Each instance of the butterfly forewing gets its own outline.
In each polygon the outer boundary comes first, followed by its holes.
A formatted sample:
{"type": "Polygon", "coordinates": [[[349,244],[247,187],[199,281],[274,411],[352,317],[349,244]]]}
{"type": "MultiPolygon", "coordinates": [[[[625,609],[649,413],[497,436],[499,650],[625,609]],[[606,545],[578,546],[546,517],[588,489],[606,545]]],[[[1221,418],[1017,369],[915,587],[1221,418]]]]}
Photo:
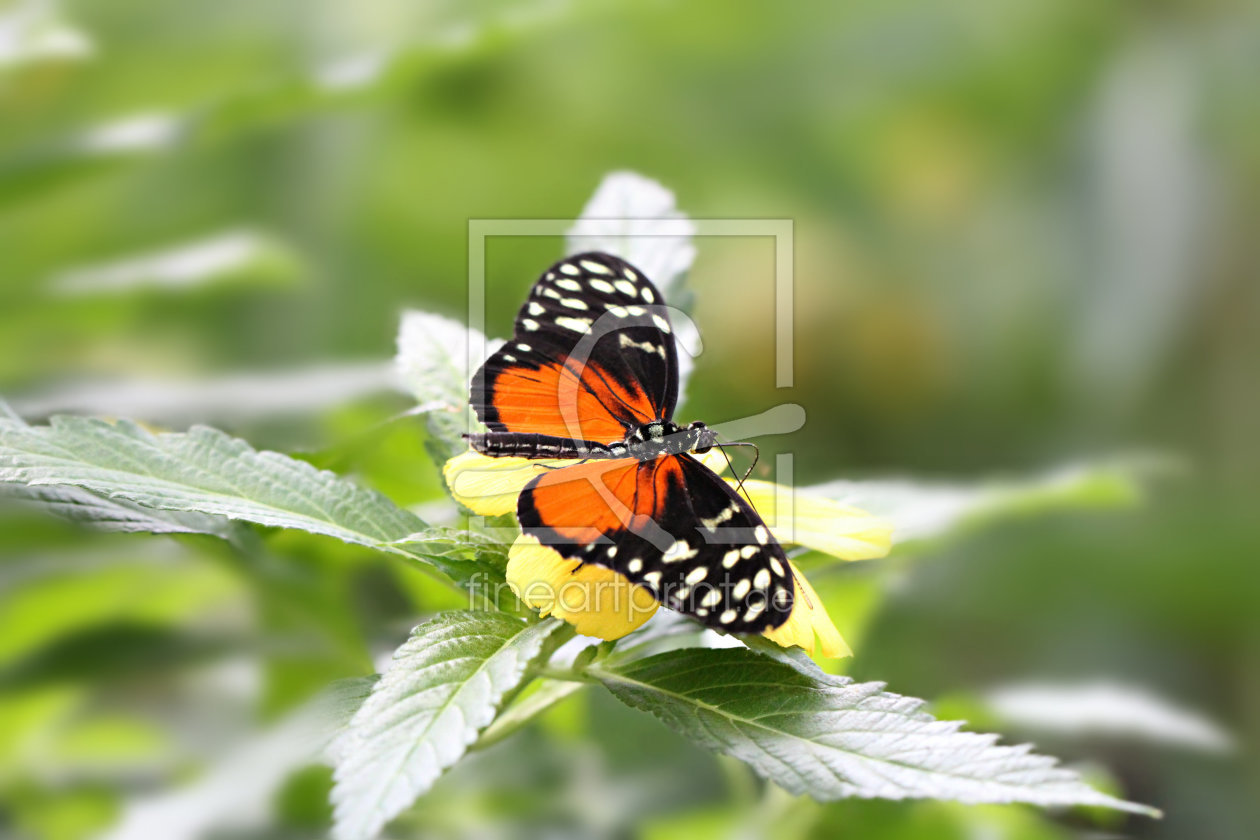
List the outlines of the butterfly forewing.
{"type": "Polygon", "coordinates": [[[659,291],[634,267],[612,255],[591,253],[566,258],[544,272],[516,317],[514,337],[494,354],[472,380],[472,404],[480,419],[493,431],[529,432],[605,443],[622,440],[627,430],[672,415],[678,390],[677,358],[671,323],[659,291]]]}
{"type": "Polygon", "coordinates": [[[660,602],[711,627],[731,632],[757,632],[782,624],[791,612],[794,584],[784,551],[752,508],[727,483],[689,455],[665,456],[642,462],[628,459],[594,462],[552,471],[536,478],[523,491],[518,502],[518,515],[523,531],[538,538],[565,557],[607,567],[648,588],[660,602]]]}

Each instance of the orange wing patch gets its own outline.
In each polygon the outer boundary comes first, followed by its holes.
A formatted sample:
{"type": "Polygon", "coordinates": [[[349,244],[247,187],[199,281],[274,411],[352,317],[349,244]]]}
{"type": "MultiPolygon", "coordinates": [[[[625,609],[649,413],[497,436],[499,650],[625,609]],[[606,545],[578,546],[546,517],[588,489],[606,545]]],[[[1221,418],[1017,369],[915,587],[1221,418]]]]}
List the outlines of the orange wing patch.
{"type": "Polygon", "coordinates": [[[679,471],[673,458],[646,462],[624,459],[594,461],[551,471],[538,477],[526,489],[521,500],[534,508],[535,516],[528,518],[555,532],[562,540],[586,544],[596,541],[602,536],[625,530],[640,532],[650,527],[663,513],[666,500],[667,471],[679,471]]]}
{"type": "Polygon", "coordinates": [[[622,440],[625,435],[625,420],[638,425],[655,419],[651,404],[641,388],[627,389],[593,363],[581,368],[574,362],[566,361],[563,365],[549,361],[537,369],[522,366],[503,368],[494,379],[490,399],[497,413],[497,420],[508,431],[545,434],[577,440],[587,440],[605,443],[622,440]]]}

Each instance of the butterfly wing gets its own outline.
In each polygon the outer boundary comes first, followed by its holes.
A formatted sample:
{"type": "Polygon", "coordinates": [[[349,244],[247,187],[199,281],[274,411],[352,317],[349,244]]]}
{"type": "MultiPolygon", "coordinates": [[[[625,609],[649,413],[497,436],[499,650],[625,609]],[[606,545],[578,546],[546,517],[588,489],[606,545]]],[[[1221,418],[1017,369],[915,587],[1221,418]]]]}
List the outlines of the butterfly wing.
{"type": "Polygon", "coordinates": [[[523,530],[566,557],[608,567],[650,590],[660,603],[693,617],[708,626],[730,632],[759,632],[785,623],[792,610],[794,581],[785,553],[755,511],[725,482],[693,457],[678,454],[640,462],[628,459],[596,461],[551,471],[532,479],[518,499],[517,513],[523,530]]]}
{"type": "Polygon", "coordinates": [[[623,440],[626,431],[656,419],[670,419],[678,397],[678,364],[670,320],[660,293],[644,275],[625,261],[607,254],[589,252],[564,259],[544,272],[516,317],[514,338],[493,354],[472,379],[471,404],[489,430],[534,433],[606,443],[623,440]]]}

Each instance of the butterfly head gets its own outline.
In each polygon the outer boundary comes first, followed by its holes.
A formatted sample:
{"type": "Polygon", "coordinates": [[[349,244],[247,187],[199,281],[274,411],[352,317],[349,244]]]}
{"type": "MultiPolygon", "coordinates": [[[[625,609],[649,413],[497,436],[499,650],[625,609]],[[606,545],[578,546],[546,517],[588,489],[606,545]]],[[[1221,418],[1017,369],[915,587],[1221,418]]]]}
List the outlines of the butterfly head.
{"type": "Polygon", "coordinates": [[[690,449],[698,454],[703,454],[709,451],[717,442],[717,432],[709,428],[702,422],[698,421],[694,421],[688,425],[685,431],[695,435],[695,445],[690,449]]]}

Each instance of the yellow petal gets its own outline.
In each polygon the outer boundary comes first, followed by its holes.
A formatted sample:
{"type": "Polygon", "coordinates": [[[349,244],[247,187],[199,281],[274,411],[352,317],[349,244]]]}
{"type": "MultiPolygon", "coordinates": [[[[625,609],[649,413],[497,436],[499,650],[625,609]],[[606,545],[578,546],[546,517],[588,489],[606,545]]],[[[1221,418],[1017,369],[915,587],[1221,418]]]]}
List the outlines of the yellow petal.
{"type": "Polygon", "coordinates": [[[479,515],[488,516],[515,513],[517,498],[524,487],[530,480],[547,468],[572,465],[578,461],[553,459],[533,460],[517,457],[491,457],[469,450],[448,460],[443,469],[444,476],[455,500],[479,515]]]}
{"type": "Polygon", "coordinates": [[[760,480],[750,480],[743,483],[754,506],[781,543],[801,545],[846,560],[870,559],[886,555],[891,548],[892,523],[859,509],[825,498],[795,491],[791,488],[760,480]]]}
{"type": "Polygon", "coordinates": [[[696,454],[693,456],[711,470],[719,475],[726,471],[729,465],[727,459],[718,448],[713,448],[702,454],[696,454]]]}
{"type": "Polygon", "coordinates": [[[603,567],[566,559],[531,536],[520,535],[510,549],[506,577],[514,592],[528,605],[539,610],[542,616],[552,615],[573,625],[579,633],[607,640],[618,639],[638,628],[655,613],[658,604],[646,588],[633,584],[621,574],[603,567]]]}
{"type": "Polygon", "coordinates": [[[789,563],[795,579],[793,608],[788,621],[776,628],[765,630],[762,635],[784,647],[797,645],[813,655],[815,648],[815,635],[821,644],[821,655],[831,658],[850,657],[851,651],[827,613],[819,597],[803,574],[793,564],[789,563]]]}

